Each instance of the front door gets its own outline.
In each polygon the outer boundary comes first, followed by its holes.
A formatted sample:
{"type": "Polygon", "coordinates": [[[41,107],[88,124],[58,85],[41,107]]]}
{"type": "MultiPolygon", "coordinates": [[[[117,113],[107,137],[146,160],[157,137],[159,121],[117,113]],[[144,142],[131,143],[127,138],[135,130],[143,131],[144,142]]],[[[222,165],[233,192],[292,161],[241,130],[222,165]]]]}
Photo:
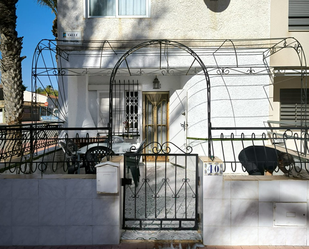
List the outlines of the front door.
{"type": "MultiPolygon", "coordinates": [[[[169,92],[143,92],[143,129],[144,137],[146,140],[146,144],[153,143],[157,143],[162,144],[168,140],[168,114],[169,92]]],[[[145,151],[145,153],[149,153],[151,151],[145,151]]]]}

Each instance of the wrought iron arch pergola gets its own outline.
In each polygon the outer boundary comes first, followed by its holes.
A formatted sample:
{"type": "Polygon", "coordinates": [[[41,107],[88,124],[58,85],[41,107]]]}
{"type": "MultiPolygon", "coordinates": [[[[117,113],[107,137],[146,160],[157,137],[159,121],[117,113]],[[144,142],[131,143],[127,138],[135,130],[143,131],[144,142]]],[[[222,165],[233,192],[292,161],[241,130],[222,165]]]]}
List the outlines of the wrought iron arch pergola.
{"type": "MultiPolygon", "coordinates": [[[[109,126],[108,137],[109,145],[112,146],[112,138],[113,116],[113,86],[117,72],[122,63],[132,54],[142,48],[150,46],[158,46],[158,49],[162,49],[162,45],[178,48],[185,51],[191,55],[194,59],[193,64],[196,60],[201,67],[205,77],[206,88],[207,94],[207,114],[208,134],[208,138],[211,138],[211,97],[210,82],[210,78],[208,74],[207,69],[204,63],[200,57],[193,50],[187,46],[179,42],[165,39],[157,39],[155,40],[151,40],[143,42],[133,47],[123,54],[119,60],[118,60],[113,69],[110,78],[109,101],[109,121],[108,128],[109,126]]],[[[208,139],[208,156],[211,157],[211,139],[208,139]]]]}
{"type": "MultiPolygon", "coordinates": [[[[234,76],[251,76],[268,75],[271,83],[267,83],[262,87],[281,83],[274,81],[275,76],[293,74],[299,78],[301,93],[301,126],[308,131],[307,106],[307,74],[308,68],[304,49],[298,40],[293,37],[285,38],[246,39],[204,40],[170,40],[164,39],[148,40],[108,41],[104,40],[96,41],[78,41],[72,44],[59,40],[43,40],[39,42],[33,54],[31,83],[32,99],[32,107],[37,106],[38,102],[36,91],[39,87],[45,88],[48,84],[59,91],[59,97],[53,100],[55,104],[63,108],[59,109],[64,119],[68,116],[68,106],[66,100],[68,98],[65,78],[69,76],[83,76],[90,73],[92,68],[71,66],[70,63],[80,56],[80,51],[91,50],[83,55],[89,60],[96,56],[92,51],[96,51],[102,59],[103,52],[107,51],[107,57],[113,64],[99,65],[100,75],[103,73],[107,78],[107,83],[110,87],[109,113],[108,126],[104,127],[93,127],[92,129],[104,128],[108,133],[110,138],[113,131],[113,116],[112,93],[115,88],[115,76],[128,74],[139,77],[141,74],[130,71],[129,64],[133,57],[128,59],[130,55],[137,53],[133,56],[147,56],[148,48],[155,47],[155,56],[165,55],[164,48],[173,48],[167,52],[178,49],[186,58],[190,58],[188,67],[184,71],[181,67],[178,75],[193,75],[197,74],[196,68],[202,77],[204,73],[207,91],[207,108],[208,137],[203,139],[208,142],[208,154],[213,155],[215,131],[226,130],[258,130],[262,127],[239,127],[235,125],[231,127],[219,127],[213,124],[211,109],[211,93],[210,76],[220,76],[224,82],[225,77],[234,76]],[[297,56],[296,61],[292,63],[274,65],[269,59],[287,49],[293,50],[293,54],[297,56]],[[261,56],[257,63],[244,64],[241,56],[256,56],[261,56]],[[232,63],[222,63],[219,58],[223,54],[231,58],[232,63]],[[208,57],[213,57],[213,63],[205,66],[205,62],[208,57]],[[199,64],[198,67],[194,67],[194,63],[199,64]],[[230,53],[225,54],[226,49],[230,53]]],[[[136,68],[144,68],[142,64],[136,68]]],[[[94,70],[93,75],[99,75],[94,70]]],[[[231,107],[233,99],[230,98],[231,107]]],[[[84,129],[80,126],[79,130],[84,129]]]]}

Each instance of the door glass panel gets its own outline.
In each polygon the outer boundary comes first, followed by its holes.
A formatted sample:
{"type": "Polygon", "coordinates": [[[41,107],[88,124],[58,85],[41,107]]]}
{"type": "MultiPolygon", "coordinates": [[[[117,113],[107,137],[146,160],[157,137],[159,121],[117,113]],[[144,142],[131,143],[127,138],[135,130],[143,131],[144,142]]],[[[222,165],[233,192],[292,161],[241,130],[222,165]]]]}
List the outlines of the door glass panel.
{"type": "Polygon", "coordinates": [[[147,123],[146,123],[147,125],[152,124],[152,114],[153,116],[152,111],[152,106],[150,102],[148,100],[147,103],[147,123]]]}
{"type": "Polygon", "coordinates": [[[145,110],[144,117],[144,129],[145,133],[146,143],[157,142],[161,144],[167,141],[167,136],[168,136],[167,132],[168,128],[167,125],[168,116],[167,118],[168,100],[168,93],[148,93],[144,95],[144,112],[145,110]]]}
{"type": "Polygon", "coordinates": [[[162,125],[160,126],[158,126],[158,136],[157,141],[161,144],[165,142],[166,142],[166,135],[167,137],[166,130],[166,126],[162,125]]]}
{"type": "Polygon", "coordinates": [[[162,106],[160,103],[157,108],[157,123],[158,125],[162,123],[162,106]]]}
{"type": "Polygon", "coordinates": [[[166,125],[167,123],[167,103],[165,99],[162,103],[163,103],[162,106],[163,104],[162,113],[162,119],[163,119],[162,123],[166,125]]]}

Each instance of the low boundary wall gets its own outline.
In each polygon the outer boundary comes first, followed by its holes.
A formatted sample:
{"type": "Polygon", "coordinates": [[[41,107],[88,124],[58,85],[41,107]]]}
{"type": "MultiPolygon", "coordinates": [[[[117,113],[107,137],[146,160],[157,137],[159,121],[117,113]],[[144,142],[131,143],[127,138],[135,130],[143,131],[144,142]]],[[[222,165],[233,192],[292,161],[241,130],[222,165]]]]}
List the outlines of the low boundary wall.
{"type": "Polygon", "coordinates": [[[308,218],[309,196],[309,181],[295,178],[289,178],[283,175],[270,176],[228,175],[220,175],[220,171],[216,174],[210,175],[207,169],[207,160],[203,164],[203,198],[202,228],[203,240],[204,245],[275,245],[298,246],[309,246],[309,240],[308,218]]]}
{"type": "MultiPolygon", "coordinates": [[[[117,194],[103,195],[97,193],[97,186],[96,175],[0,175],[0,246],[70,245],[90,245],[119,244],[121,233],[121,192],[117,194]]],[[[200,163],[199,169],[201,178],[201,183],[199,192],[201,220],[201,227],[204,245],[271,245],[304,246],[309,245],[308,213],[309,201],[309,182],[282,176],[264,176],[208,175],[205,164],[200,163]]]]}
{"type": "Polygon", "coordinates": [[[44,176],[44,178],[34,178],[34,175],[29,177],[23,176],[24,179],[16,179],[16,175],[4,177],[2,174],[0,181],[0,245],[10,246],[29,245],[89,245],[112,244],[118,244],[120,240],[120,199],[119,195],[103,195],[97,194],[95,175],[76,176],[75,180],[71,174],[70,179],[63,175],[64,178],[58,178],[62,176],[44,176]]]}

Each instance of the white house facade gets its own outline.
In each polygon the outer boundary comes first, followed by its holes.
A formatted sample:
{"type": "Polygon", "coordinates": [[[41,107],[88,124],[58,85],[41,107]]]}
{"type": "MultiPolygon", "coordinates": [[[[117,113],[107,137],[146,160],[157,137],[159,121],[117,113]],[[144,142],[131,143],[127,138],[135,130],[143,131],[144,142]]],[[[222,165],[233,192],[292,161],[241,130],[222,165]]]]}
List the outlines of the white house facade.
{"type": "MultiPolygon", "coordinates": [[[[0,229],[8,234],[0,243],[4,245],[83,245],[118,244],[128,230],[159,229],[183,230],[181,239],[188,239],[190,228],[203,245],[309,245],[308,217],[309,205],[309,187],[307,179],[292,178],[275,171],[272,176],[249,176],[238,157],[239,152],[250,145],[288,149],[298,165],[308,170],[307,123],[307,70],[306,53],[309,49],[309,2],[305,0],[120,0],[60,0],[58,4],[58,37],[57,41],[41,40],[36,49],[33,64],[33,91],[48,77],[48,84],[59,91],[58,100],[59,115],[67,129],[68,138],[101,138],[109,147],[113,135],[122,136],[128,143],[161,144],[164,148],[145,146],[143,153],[122,153],[100,164],[96,175],[61,175],[21,180],[11,179],[0,182],[6,191],[3,198],[10,204],[29,198],[29,209],[33,202],[38,210],[49,210],[47,217],[44,212],[15,215],[2,215],[6,225],[0,229]],[[98,189],[104,185],[114,191],[98,189]],[[17,194],[27,190],[28,195],[17,194]],[[25,225],[33,229],[24,229],[25,225]]],[[[84,151],[76,150],[74,169],[87,161],[87,154],[92,148],[87,147],[84,151]]],[[[106,156],[108,152],[101,150],[101,155],[106,156]]],[[[92,140],[92,145],[102,140],[92,140]]],[[[64,137],[58,137],[64,143],[64,137]]]]}
{"type": "MultiPolygon", "coordinates": [[[[300,31],[293,29],[290,33],[289,18],[289,10],[292,1],[253,1],[207,0],[195,2],[187,1],[167,1],[76,0],[58,2],[58,36],[57,47],[64,53],[58,58],[59,76],[58,87],[64,90],[64,98],[59,97],[63,107],[61,112],[69,127],[107,127],[111,124],[113,134],[124,135],[127,131],[138,143],[145,139],[149,142],[161,142],[170,141],[183,148],[188,145],[194,146],[194,152],[208,156],[210,152],[207,141],[210,135],[209,127],[263,127],[268,120],[280,120],[280,89],[292,86],[299,89],[304,87],[304,77],[293,77],[293,83],[285,83],[288,78],[281,78],[275,73],[287,69],[296,69],[304,76],[306,65],[304,51],[308,50],[306,40],[308,36],[305,28],[300,31]],[[110,110],[109,100],[111,88],[113,92],[113,111],[110,110]],[[154,79],[159,79],[159,87],[154,87],[154,79]],[[278,38],[292,36],[299,38],[278,38]]],[[[243,132],[249,135],[255,131],[237,130],[228,131],[239,135],[243,132]]],[[[219,137],[223,130],[214,130],[210,133],[213,138],[219,137]]],[[[92,135],[97,133],[108,134],[99,128],[92,135]]],[[[220,157],[220,152],[214,153],[220,157]]]]}

